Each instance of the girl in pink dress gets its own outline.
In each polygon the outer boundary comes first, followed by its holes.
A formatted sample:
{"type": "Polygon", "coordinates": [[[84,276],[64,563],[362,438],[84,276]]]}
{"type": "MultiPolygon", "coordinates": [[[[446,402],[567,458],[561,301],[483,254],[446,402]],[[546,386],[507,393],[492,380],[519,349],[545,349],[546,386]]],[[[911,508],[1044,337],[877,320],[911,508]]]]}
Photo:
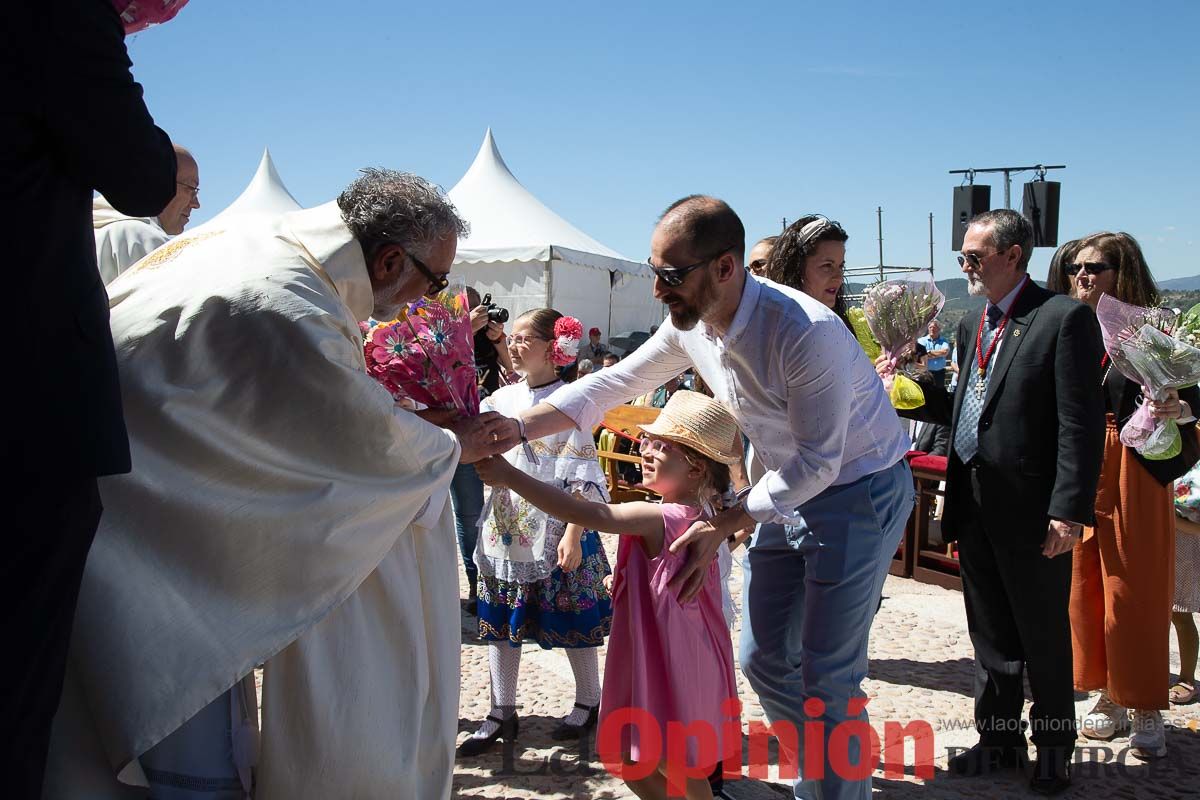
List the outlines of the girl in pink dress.
{"type": "Polygon", "coordinates": [[[686,561],[686,552],[670,553],[670,544],[696,522],[711,516],[730,483],[729,465],[741,460],[742,440],[736,422],[722,406],[704,395],[683,390],[672,396],[656,421],[643,427],[641,454],[644,485],[662,495],[663,503],[637,502],[610,504],[591,502],[568,494],[518,471],[501,457],[476,464],[486,484],[508,488],[559,520],[621,535],[613,589],[613,619],[606,660],[598,744],[602,757],[615,750],[621,759],[621,777],[640,798],[684,795],[689,800],[712,800],[708,777],[728,751],[741,768],[741,733],[734,673],[731,639],[722,608],[721,580],[717,560],[712,560],[701,593],[683,605],[668,584],[686,561]]]}

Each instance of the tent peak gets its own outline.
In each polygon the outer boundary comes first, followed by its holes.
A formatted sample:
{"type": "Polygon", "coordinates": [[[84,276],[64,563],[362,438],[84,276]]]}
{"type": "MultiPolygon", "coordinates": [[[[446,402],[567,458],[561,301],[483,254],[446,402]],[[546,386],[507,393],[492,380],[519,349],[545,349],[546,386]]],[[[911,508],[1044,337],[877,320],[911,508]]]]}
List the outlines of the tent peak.
{"type": "Polygon", "coordinates": [[[477,170],[482,171],[500,171],[515,181],[515,177],[500,153],[494,137],[492,129],[488,126],[483,140],[475,158],[468,170],[468,174],[477,170]]]}

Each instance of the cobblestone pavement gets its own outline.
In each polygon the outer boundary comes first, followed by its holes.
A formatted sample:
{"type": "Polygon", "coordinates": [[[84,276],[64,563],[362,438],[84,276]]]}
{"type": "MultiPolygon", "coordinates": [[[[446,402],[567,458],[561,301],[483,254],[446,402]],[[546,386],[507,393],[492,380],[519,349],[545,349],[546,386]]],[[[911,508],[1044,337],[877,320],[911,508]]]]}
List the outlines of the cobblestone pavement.
{"type": "MultiPolygon", "coordinates": [[[[960,593],[889,576],[870,641],[870,676],[863,686],[871,699],[867,708],[878,731],[884,721],[928,720],[934,730],[935,776],[926,782],[913,776],[914,744],[907,744],[905,777],[887,777],[882,770],[875,772],[874,796],[889,798],[1008,798],[1033,796],[1018,773],[986,778],[964,779],[945,772],[948,748],[968,746],[976,740],[971,722],[972,652],[960,593]]],[[[567,659],[561,651],[543,651],[535,645],[523,648],[518,698],[522,728],[517,745],[507,750],[499,745],[489,754],[456,763],[454,786],[455,798],[546,798],[551,800],[635,798],[619,780],[606,773],[591,748],[581,759],[578,745],[553,742],[549,733],[574,702],[574,685],[567,659]]],[[[1168,758],[1151,763],[1142,762],[1127,751],[1127,736],[1105,743],[1078,742],[1074,787],[1063,797],[1096,800],[1107,798],[1200,798],[1200,704],[1167,711],[1168,758]],[[1086,751],[1093,743],[1108,748],[1098,753],[1086,751]]],[[[489,710],[486,644],[478,640],[473,618],[464,615],[459,741],[465,739],[489,710]]],[[[791,797],[773,766],[767,780],[744,779],[727,783],[727,793],[738,800],[791,797]]],[[[739,671],[738,682],[745,721],[764,718],[755,694],[739,671]]],[[[736,559],[730,585],[735,598],[740,598],[741,568],[736,559]]],[[[1078,694],[1076,708],[1080,716],[1086,714],[1092,701],[1078,694]]],[[[605,546],[615,564],[616,537],[605,536],[605,546]]],[[[1178,652],[1172,635],[1172,666],[1178,668],[1178,652]]]]}

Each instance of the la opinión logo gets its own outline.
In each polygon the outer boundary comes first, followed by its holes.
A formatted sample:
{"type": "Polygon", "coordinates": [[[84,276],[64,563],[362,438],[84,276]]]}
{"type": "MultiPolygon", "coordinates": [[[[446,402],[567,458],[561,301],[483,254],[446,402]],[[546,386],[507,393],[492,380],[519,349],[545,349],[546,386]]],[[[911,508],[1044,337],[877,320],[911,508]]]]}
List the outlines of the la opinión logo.
{"type": "MultiPolygon", "coordinates": [[[[779,778],[794,779],[800,775],[796,755],[802,751],[804,778],[819,780],[825,776],[826,760],[834,774],[849,782],[869,779],[883,755],[885,776],[891,779],[905,778],[905,739],[914,741],[914,775],[928,781],[935,775],[933,726],[927,721],[884,722],[882,743],[878,733],[865,719],[858,719],[870,700],[856,697],[847,704],[847,720],[836,724],[826,735],[825,702],[811,697],[803,705],[807,718],[800,728],[786,719],[769,724],[760,720],[748,721],[746,777],[761,779],[769,778],[769,745],[773,738],[779,746],[779,778]]],[[[607,714],[597,734],[597,752],[607,772],[623,780],[639,780],[649,776],[665,761],[669,795],[682,797],[687,779],[707,779],[719,761],[724,779],[735,780],[743,777],[741,702],[733,697],[721,703],[722,724],[718,728],[705,720],[688,723],[669,721],[664,726],[644,708],[626,707],[607,714]],[[638,763],[624,762],[629,740],[626,730],[637,731],[638,763]],[[717,753],[722,742],[724,752],[717,753]]]]}

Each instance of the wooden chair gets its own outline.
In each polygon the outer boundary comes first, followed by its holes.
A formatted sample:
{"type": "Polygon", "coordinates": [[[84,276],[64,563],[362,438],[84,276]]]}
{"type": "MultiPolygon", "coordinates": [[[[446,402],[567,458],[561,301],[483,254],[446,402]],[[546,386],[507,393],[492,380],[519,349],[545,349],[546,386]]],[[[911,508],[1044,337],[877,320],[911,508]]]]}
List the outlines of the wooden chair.
{"type": "Polygon", "coordinates": [[[912,535],[909,541],[908,572],[915,580],[961,591],[962,582],[955,544],[934,545],[930,541],[931,527],[941,525],[938,520],[933,519],[933,507],[938,497],[945,495],[939,486],[946,478],[947,459],[941,456],[919,455],[910,460],[916,486],[917,500],[910,526],[912,535]]]}
{"type": "MultiPolygon", "coordinates": [[[[641,463],[641,457],[617,452],[614,446],[612,449],[598,449],[597,453],[605,467],[609,493],[613,502],[643,501],[657,498],[655,494],[646,489],[632,486],[620,478],[618,463],[641,463]]],[[[609,411],[605,416],[602,426],[597,428],[595,433],[605,430],[605,426],[637,439],[641,433],[639,426],[653,422],[660,413],[660,409],[650,407],[623,405],[609,411]]]]}

